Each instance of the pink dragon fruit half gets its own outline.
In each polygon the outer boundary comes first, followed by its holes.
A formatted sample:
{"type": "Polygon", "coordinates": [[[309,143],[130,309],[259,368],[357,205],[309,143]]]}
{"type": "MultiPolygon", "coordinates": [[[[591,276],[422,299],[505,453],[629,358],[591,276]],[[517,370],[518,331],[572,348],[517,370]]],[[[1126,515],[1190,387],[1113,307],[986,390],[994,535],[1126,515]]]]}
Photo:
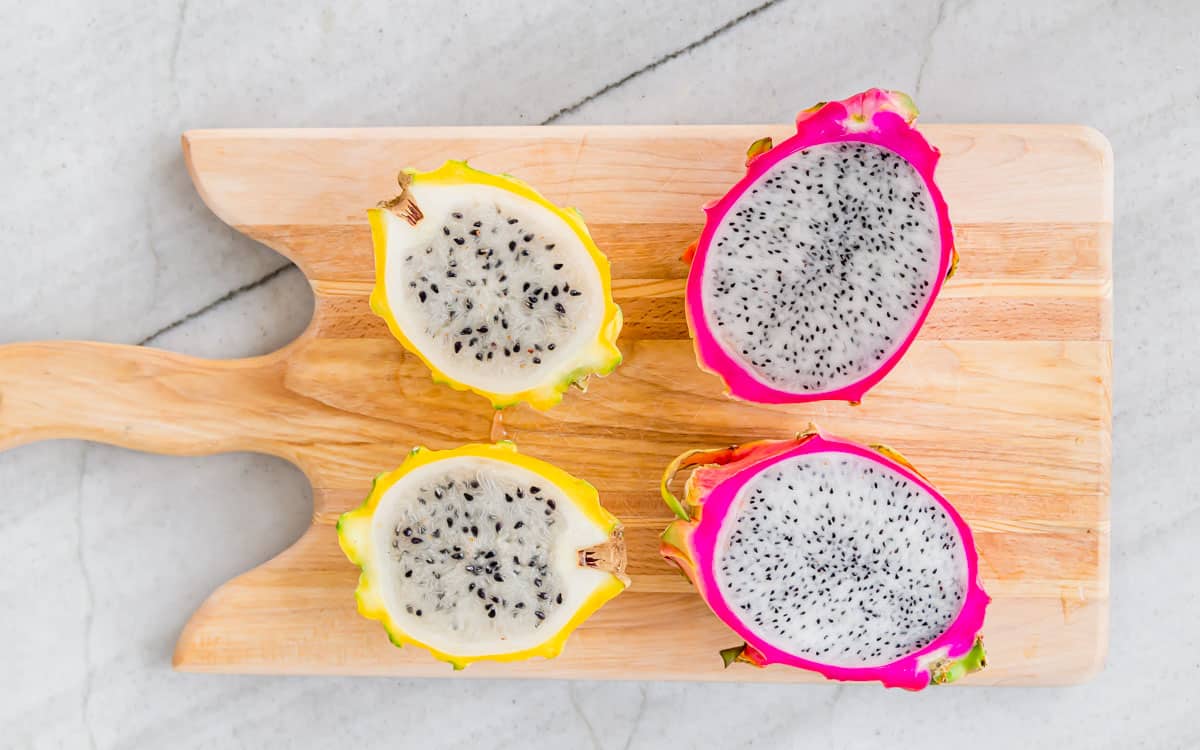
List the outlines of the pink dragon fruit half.
{"type": "Polygon", "coordinates": [[[686,293],[686,313],[700,366],[724,379],[730,396],[748,401],[776,403],[831,399],[857,402],[896,365],[917,335],[944,280],[951,275],[957,260],[947,207],[932,177],[939,154],[911,124],[918,113],[911,99],[903,93],[873,89],[843,101],[820,104],[798,115],[795,134],[772,148],[770,138],[754,142],[748,153],[747,172],[724,197],[706,206],[706,222],[700,237],[683,258],[691,261],[686,293]]]}
{"type": "Polygon", "coordinates": [[[951,505],[900,454],[883,446],[866,447],[823,435],[813,428],[791,440],[757,442],[718,450],[685,452],[668,467],[661,484],[664,499],[678,517],[662,535],[661,553],[684,572],[717,617],[745,642],[721,652],[727,666],[738,660],[758,666],[781,664],[812,670],[837,681],[873,681],[914,690],[955,680],[987,664],[980,634],[989,597],[978,583],[978,558],[970,529],[951,505]],[[681,502],[669,488],[676,472],[694,467],[681,502]]]}

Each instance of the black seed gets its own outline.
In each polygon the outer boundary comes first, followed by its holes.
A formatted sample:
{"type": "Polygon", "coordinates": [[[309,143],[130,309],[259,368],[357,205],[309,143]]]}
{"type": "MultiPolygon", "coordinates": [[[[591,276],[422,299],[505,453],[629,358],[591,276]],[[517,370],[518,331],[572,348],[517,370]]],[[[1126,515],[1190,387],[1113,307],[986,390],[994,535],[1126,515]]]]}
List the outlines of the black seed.
{"type": "Polygon", "coordinates": [[[461,237],[455,237],[454,240],[455,244],[462,246],[465,242],[465,238],[461,237]]]}
{"type": "Polygon", "coordinates": [[[404,576],[406,578],[411,578],[413,574],[413,570],[406,570],[404,576]]]}
{"type": "Polygon", "coordinates": [[[412,537],[412,539],[410,540],[412,544],[416,545],[417,544],[421,544],[423,541],[423,539],[419,537],[412,537]]]}
{"type": "MultiPolygon", "coordinates": [[[[556,270],[561,270],[565,264],[561,263],[557,263],[553,265],[553,269],[556,270]]],[[[548,249],[552,248],[554,246],[548,246],[548,249]]]]}
{"type": "Polygon", "coordinates": [[[540,620],[544,620],[546,616],[541,610],[537,610],[536,612],[535,610],[535,616],[540,620]]]}
{"type": "Polygon", "coordinates": [[[489,618],[495,618],[496,616],[496,608],[492,608],[488,610],[488,614],[489,618]]]}
{"type": "Polygon", "coordinates": [[[419,292],[419,298],[422,303],[426,301],[427,297],[427,293],[423,290],[419,292]]]}
{"type": "Polygon", "coordinates": [[[463,345],[461,341],[456,341],[454,345],[454,352],[456,353],[460,353],[463,345]]]}

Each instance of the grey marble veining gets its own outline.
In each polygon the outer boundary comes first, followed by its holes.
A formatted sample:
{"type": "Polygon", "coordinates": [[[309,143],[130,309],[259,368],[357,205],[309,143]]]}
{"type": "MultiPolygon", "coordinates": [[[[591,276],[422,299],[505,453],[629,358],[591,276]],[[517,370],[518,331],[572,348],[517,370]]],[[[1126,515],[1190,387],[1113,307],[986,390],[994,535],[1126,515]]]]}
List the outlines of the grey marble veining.
{"type": "Polygon", "coordinates": [[[311,494],[299,470],[273,458],[241,454],[192,459],[165,458],[75,442],[35,443],[0,455],[0,748],[528,747],[532,745],[611,748],[698,747],[973,747],[1188,748],[1200,746],[1200,562],[1200,475],[1197,430],[1200,357],[1193,333],[1200,316],[1200,52],[1196,44],[1200,5],[1189,2],[841,2],[593,3],[385,3],[184,2],[21,3],[2,0],[0,19],[0,342],[76,337],[153,345],[205,356],[243,356],[273,350],[303,330],[312,308],[306,283],[280,257],[219,223],[194,194],[179,153],[178,134],[187,127],[347,125],[781,121],[812,101],[882,84],[914,92],[927,121],[1084,122],[1109,136],[1116,156],[1114,438],[1111,649],[1107,669],[1089,684],[1070,688],[945,690],[913,695],[867,687],[240,677],[175,674],[168,663],[177,630],[214,586],[284,548],[307,525],[311,494]]]}

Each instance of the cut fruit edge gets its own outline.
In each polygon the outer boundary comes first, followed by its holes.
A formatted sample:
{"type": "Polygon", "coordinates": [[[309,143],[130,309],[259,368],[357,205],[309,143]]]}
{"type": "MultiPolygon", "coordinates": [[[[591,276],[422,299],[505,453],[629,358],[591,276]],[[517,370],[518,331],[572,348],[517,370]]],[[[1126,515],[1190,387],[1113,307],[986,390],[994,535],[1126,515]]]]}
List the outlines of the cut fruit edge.
{"type": "Polygon", "coordinates": [[[685,290],[685,316],[700,369],[723,379],[728,397],[760,403],[795,403],[822,400],[843,400],[856,404],[897,365],[921,329],[946,279],[952,276],[959,262],[947,205],[933,177],[940,154],[912,124],[918,113],[909,96],[899,92],[871,89],[843,101],[822,103],[800,113],[796,121],[797,132],[773,147],[767,137],[754,142],[747,151],[746,173],[724,196],[702,207],[707,217],[699,239],[683,253],[683,261],[691,263],[685,290]],[[938,271],[928,296],[912,328],[894,352],[874,370],[857,381],[828,391],[791,392],[775,388],[750,372],[745,365],[732,357],[703,320],[696,320],[704,311],[703,280],[708,248],[728,212],[770,167],[799,150],[834,142],[865,142],[894,152],[911,164],[927,187],[937,215],[941,248],[938,271]]]}
{"type": "MultiPolygon", "coordinates": [[[[958,512],[897,450],[870,448],[823,434],[812,424],[806,430],[787,440],[764,440],[713,450],[690,451],[674,460],[663,475],[661,490],[665,501],[679,517],[661,534],[660,553],[689,579],[718,618],[746,642],[746,651],[739,660],[762,666],[779,663],[814,671],[831,679],[849,681],[879,681],[886,685],[916,690],[928,686],[937,674],[955,675],[945,683],[965,674],[958,665],[972,666],[971,655],[977,645],[980,650],[978,667],[983,667],[982,644],[977,642],[990,598],[979,583],[979,560],[971,530],[958,512]],[[866,458],[893,470],[928,493],[948,515],[962,541],[967,566],[965,591],[961,608],[946,629],[929,644],[888,664],[871,667],[840,667],[807,660],[773,647],[750,631],[725,602],[715,578],[713,557],[723,520],[742,487],[768,466],[803,454],[841,452],[866,458]],[[686,482],[683,501],[674,496],[669,487],[677,471],[694,468],[686,482]]],[[[720,652],[728,667],[731,648],[720,652]]]]}
{"type": "Polygon", "coordinates": [[[375,264],[375,284],[369,299],[370,309],[385,321],[392,335],[427,367],[434,381],[461,391],[471,391],[491,401],[494,408],[501,409],[524,402],[536,409],[545,410],[560,402],[566,390],[573,385],[585,383],[590,375],[609,375],[623,360],[616,344],[623,322],[622,312],[612,299],[611,263],[595,244],[577,208],[559,208],[526,183],[509,175],[496,175],[472,168],[464,161],[448,160],[440,167],[426,173],[407,167],[400,174],[399,181],[402,191],[399,196],[368,210],[375,264]],[[507,191],[544,208],[561,220],[579,239],[596,269],[599,279],[604,308],[595,340],[583,347],[576,358],[542,384],[522,391],[501,393],[464,383],[449,376],[428,358],[403,330],[388,302],[386,287],[388,243],[386,213],[392,212],[413,224],[411,201],[406,200],[408,185],[420,184],[459,185],[481,184],[507,191]]]}
{"type": "Polygon", "coordinates": [[[620,521],[600,505],[597,491],[593,486],[546,462],[519,453],[513,442],[504,441],[494,444],[471,444],[450,450],[435,451],[419,446],[413,449],[397,469],[377,475],[373,480],[369,495],[360,506],[341,515],[336,526],[339,545],[349,560],[361,569],[356,592],[357,609],[363,617],[381,622],[394,646],[412,645],[427,650],[437,659],[448,662],[458,671],[477,661],[517,661],[537,656],[551,659],[561,652],[569,635],[603,605],[627,588],[629,581],[624,572],[624,538],[620,521]],[[382,590],[382,572],[376,570],[371,551],[371,533],[375,511],[388,490],[406,475],[419,468],[448,458],[471,457],[500,461],[539,475],[562,491],[590,522],[608,534],[609,541],[578,551],[580,564],[610,572],[609,578],[598,586],[558,631],[536,646],[508,653],[473,655],[450,654],[412,637],[396,624],[388,612],[382,590]]]}

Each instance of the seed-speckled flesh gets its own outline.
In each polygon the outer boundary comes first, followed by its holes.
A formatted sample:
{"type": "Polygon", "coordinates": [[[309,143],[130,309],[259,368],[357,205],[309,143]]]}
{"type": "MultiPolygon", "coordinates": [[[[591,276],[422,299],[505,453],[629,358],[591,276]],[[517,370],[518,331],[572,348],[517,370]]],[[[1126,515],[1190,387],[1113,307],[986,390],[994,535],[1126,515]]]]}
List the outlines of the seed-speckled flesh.
{"type": "Polygon", "coordinates": [[[514,392],[541,385],[597,337],[604,303],[597,267],[573,231],[544,208],[495,187],[474,186],[414,186],[412,193],[425,215],[415,229],[396,216],[388,215],[388,298],[395,316],[411,339],[434,364],[456,380],[496,392],[514,392]]]}
{"type": "Polygon", "coordinates": [[[940,260],[939,222],[927,185],[910,163],[887,147],[852,141],[820,145],[795,152],[770,167],[729,209],[713,238],[703,281],[706,320],[723,348],[765,384],[792,392],[818,392],[836,389],[864,378],[895,353],[915,326],[933,291],[940,260]]]}
{"type": "Polygon", "coordinates": [[[730,607],[756,636],[776,647],[815,662],[844,667],[882,666],[925,647],[947,630],[960,610],[967,590],[967,567],[963,541],[949,515],[926,490],[888,467],[854,454],[824,453],[794,457],[769,466],[741,488],[722,530],[715,566],[718,585],[730,607]]]}
{"type": "Polygon", "coordinates": [[[499,461],[476,459],[448,459],[415,472],[388,490],[373,522],[378,560],[390,615],[411,636],[445,652],[463,655],[512,652],[533,646],[552,637],[599,585],[610,577],[606,572],[578,567],[578,550],[606,540],[606,533],[588,522],[562,490],[533,473],[499,461]]]}

